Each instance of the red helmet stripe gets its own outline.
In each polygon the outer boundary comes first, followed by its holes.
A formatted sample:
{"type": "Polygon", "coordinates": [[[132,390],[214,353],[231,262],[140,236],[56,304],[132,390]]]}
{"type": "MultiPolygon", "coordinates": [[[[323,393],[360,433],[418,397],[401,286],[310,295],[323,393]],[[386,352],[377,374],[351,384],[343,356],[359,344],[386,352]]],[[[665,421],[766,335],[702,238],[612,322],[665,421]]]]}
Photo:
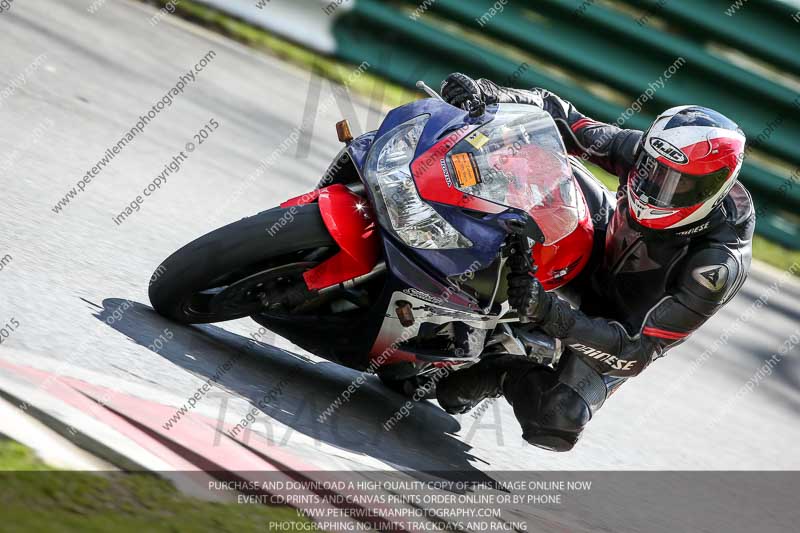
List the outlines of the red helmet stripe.
{"type": "Polygon", "coordinates": [[[731,172],[736,168],[738,161],[736,155],[744,150],[744,143],[740,139],[728,137],[717,137],[709,140],[704,140],[687,146],[681,147],[681,151],[688,157],[689,162],[684,165],[677,164],[662,156],[658,157],[658,161],[670,167],[685,173],[696,175],[701,175],[713,172],[727,166],[731,172]]]}

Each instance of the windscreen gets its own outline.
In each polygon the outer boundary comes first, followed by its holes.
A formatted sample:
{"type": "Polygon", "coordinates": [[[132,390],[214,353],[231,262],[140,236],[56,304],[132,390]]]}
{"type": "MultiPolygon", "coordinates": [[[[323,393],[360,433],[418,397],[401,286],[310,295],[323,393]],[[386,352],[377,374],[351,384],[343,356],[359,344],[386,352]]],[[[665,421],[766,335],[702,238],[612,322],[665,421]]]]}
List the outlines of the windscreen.
{"type": "Polygon", "coordinates": [[[448,154],[448,166],[455,186],[461,191],[503,205],[528,211],[542,230],[546,239],[545,244],[551,244],[570,234],[577,227],[579,220],[577,190],[569,165],[565,148],[554,122],[546,112],[533,106],[516,104],[501,104],[494,119],[460,141],[448,154]]]}

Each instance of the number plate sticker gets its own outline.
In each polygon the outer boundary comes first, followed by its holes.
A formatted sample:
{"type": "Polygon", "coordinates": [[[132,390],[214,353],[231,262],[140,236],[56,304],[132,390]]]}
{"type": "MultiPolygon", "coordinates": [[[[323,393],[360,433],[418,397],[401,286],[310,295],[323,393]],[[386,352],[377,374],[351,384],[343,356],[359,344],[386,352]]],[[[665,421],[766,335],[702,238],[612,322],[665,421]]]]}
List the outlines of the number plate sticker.
{"type": "Polygon", "coordinates": [[[453,154],[451,157],[457,181],[461,187],[470,187],[476,185],[481,181],[479,175],[478,170],[473,157],[471,153],[461,153],[457,154],[453,154]]]}

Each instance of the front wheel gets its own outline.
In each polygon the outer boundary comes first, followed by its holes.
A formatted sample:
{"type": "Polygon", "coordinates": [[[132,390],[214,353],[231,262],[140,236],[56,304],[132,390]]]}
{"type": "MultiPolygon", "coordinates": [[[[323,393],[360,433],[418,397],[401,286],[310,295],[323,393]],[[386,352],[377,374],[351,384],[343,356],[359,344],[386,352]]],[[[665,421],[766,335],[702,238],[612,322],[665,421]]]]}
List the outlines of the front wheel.
{"type": "Polygon", "coordinates": [[[317,203],[283,209],[275,208],[235,222],[204,235],[175,252],[162,263],[151,278],[149,297],[154,309],[161,315],[184,324],[219,322],[246,317],[258,312],[271,303],[271,295],[302,285],[302,274],[336,251],[336,244],[324,225],[317,203]]]}

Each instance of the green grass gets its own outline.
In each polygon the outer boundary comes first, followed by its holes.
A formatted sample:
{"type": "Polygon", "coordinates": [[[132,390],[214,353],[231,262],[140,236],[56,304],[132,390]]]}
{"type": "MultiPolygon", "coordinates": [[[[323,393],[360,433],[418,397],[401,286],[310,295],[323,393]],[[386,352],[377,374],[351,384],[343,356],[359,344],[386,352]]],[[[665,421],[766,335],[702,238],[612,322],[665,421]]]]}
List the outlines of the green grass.
{"type": "Polygon", "coordinates": [[[49,470],[51,469],[38,459],[33,451],[26,447],[14,441],[4,438],[0,434],[0,472],[7,471],[35,471],[49,470]]]}
{"type": "MultiPolygon", "coordinates": [[[[344,63],[290,42],[216,10],[189,0],[184,0],[176,6],[176,14],[184,18],[221,33],[237,41],[309,70],[315,71],[320,76],[339,83],[344,83],[357,66],[344,63]]],[[[350,81],[349,89],[370,101],[371,106],[394,108],[419,98],[421,93],[392,83],[388,83],[382,78],[371,74],[367,71],[361,76],[350,81]]],[[[165,1],[157,0],[149,3],[164,5],[165,1]]]]}
{"type": "MultiPolygon", "coordinates": [[[[753,256],[757,259],[782,270],[788,270],[793,264],[800,264],[800,251],[788,249],[772,241],[767,240],[763,237],[756,235],[753,240],[753,256]]],[[[800,278],[800,270],[796,269],[791,271],[800,278]]]]}
{"type": "Polygon", "coordinates": [[[585,163],[585,165],[603,184],[607,188],[615,192],[618,188],[619,178],[605,171],[599,167],[590,163],[585,163]]]}
{"type": "MultiPolygon", "coordinates": [[[[326,57],[215,10],[188,0],[183,0],[177,7],[177,13],[182,17],[224,34],[238,41],[307,69],[316,71],[319,75],[340,83],[346,80],[355,67],[332,58],[326,57]]],[[[372,105],[393,108],[418,98],[421,94],[387,81],[382,78],[367,73],[349,85],[352,91],[370,100],[372,105]],[[375,94],[384,94],[378,102],[372,98],[375,94]]],[[[800,251],[788,249],[758,236],[754,240],[754,257],[782,270],[786,270],[794,263],[800,261],[800,251]]],[[[593,165],[588,165],[597,178],[612,190],[617,190],[617,178],[593,165]]],[[[163,1],[155,0],[150,2],[163,5],[163,1]]]]}
{"type": "Polygon", "coordinates": [[[298,531],[307,531],[311,523],[288,507],[272,507],[261,505],[207,502],[186,496],[177,491],[170,482],[151,475],[114,472],[101,474],[55,471],[40,461],[31,450],[15,442],[0,438],[0,532],[27,533],[58,533],[65,532],[98,533],[112,531],[120,533],[163,532],[197,532],[220,533],[268,532],[277,530],[269,526],[272,521],[282,523],[289,531],[295,523],[298,531]]]}

